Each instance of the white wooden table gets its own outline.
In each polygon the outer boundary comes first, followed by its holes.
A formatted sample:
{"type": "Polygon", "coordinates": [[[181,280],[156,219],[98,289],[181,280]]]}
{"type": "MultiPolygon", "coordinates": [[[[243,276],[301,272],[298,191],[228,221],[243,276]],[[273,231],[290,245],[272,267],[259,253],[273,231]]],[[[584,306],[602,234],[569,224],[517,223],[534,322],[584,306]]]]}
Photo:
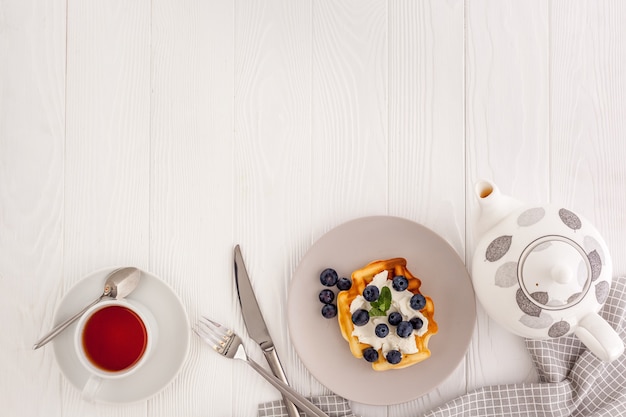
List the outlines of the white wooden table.
{"type": "MultiPolygon", "coordinates": [[[[193,322],[203,313],[243,330],[231,269],[233,244],[241,243],[269,325],[292,385],[306,395],[329,393],[302,365],[289,339],[285,309],[288,285],[299,260],[321,235],[345,221],[368,215],[394,215],[420,222],[445,238],[471,268],[474,216],[478,208],[471,187],[478,178],[492,178],[504,192],[532,202],[558,202],[590,218],[605,237],[614,258],[615,274],[626,274],[626,3],[621,1],[341,0],[11,0],[0,3],[0,281],[2,289],[0,348],[0,391],[4,416],[254,416],[258,402],[280,398],[279,394],[248,368],[219,357],[193,338],[188,359],[174,382],[150,400],[126,406],[88,405],[62,376],[49,346],[34,352],[31,344],[51,326],[53,312],[68,289],[92,270],[127,263],[153,272],[175,289],[193,322]]],[[[352,406],[362,416],[414,416],[472,389],[489,384],[537,380],[521,339],[501,329],[479,309],[475,334],[464,361],[446,382],[424,398],[391,407],[352,406]]]]}

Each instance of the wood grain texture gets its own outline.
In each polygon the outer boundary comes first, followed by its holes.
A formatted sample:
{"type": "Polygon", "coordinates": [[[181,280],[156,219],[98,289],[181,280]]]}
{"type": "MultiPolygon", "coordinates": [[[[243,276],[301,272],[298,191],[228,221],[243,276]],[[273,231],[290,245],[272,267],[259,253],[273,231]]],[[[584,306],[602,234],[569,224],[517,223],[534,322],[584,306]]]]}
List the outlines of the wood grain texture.
{"type": "MultiPolygon", "coordinates": [[[[463,259],[465,255],[465,203],[464,82],[463,60],[464,36],[464,5],[462,1],[448,2],[429,1],[418,2],[410,1],[388,2],[389,54],[389,106],[388,110],[389,130],[389,213],[414,220],[428,227],[446,239],[463,259]]],[[[466,391],[466,366],[462,362],[455,372],[439,388],[417,400],[389,408],[389,416],[424,412],[466,391]]],[[[424,282],[425,289],[433,283],[424,282]]]]}
{"type": "MultiPolygon", "coordinates": [[[[471,272],[474,243],[478,237],[472,233],[477,214],[477,200],[473,190],[474,182],[482,178],[493,180],[503,192],[525,201],[545,202],[549,194],[549,137],[548,54],[549,40],[547,3],[539,1],[524,2],[506,1],[502,2],[476,1],[467,4],[466,17],[466,115],[468,256],[465,263],[471,272]]],[[[470,351],[468,389],[492,384],[518,382],[521,377],[531,381],[536,378],[522,339],[509,333],[486,316],[480,305],[477,326],[470,351]]]]}
{"type": "MultiPolygon", "coordinates": [[[[254,359],[264,360],[245,332],[232,275],[232,248],[239,242],[270,330],[292,385],[306,396],[329,393],[302,364],[289,339],[286,312],[289,282],[301,259],[320,236],[346,220],[373,214],[397,215],[420,222],[447,239],[471,269],[475,238],[473,228],[477,207],[472,184],[481,177],[492,179],[505,193],[531,202],[560,202],[594,221],[613,253],[615,274],[626,274],[626,224],[624,114],[626,91],[626,6],[618,0],[585,1],[401,0],[240,0],[8,1],[0,3],[0,226],[0,281],[11,296],[0,307],[7,324],[0,337],[3,409],[13,415],[103,416],[254,415],[258,403],[281,396],[244,364],[225,360],[193,337],[189,357],[176,381],[150,400],[127,406],[88,405],[60,373],[50,349],[31,351],[32,342],[51,325],[52,313],[70,287],[92,270],[115,264],[133,264],[157,274],[179,294],[194,324],[202,313],[226,323],[243,336],[254,359]]],[[[413,417],[464,392],[488,384],[537,380],[522,340],[495,324],[480,307],[477,328],[465,361],[437,390],[417,400],[385,408],[352,403],[355,413],[368,417],[413,417]]]]}
{"type": "Polygon", "coordinates": [[[534,1],[521,3],[513,1],[498,2],[488,1],[478,1],[469,3],[467,10],[466,85],[468,172],[470,182],[485,177],[496,181],[501,189],[524,200],[545,201],[548,196],[549,154],[548,40],[548,10],[546,2],[534,1]]]}
{"type": "Polygon", "coordinates": [[[626,182],[626,142],[623,135],[626,130],[625,112],[626,104],[626,29],[623,24],[626,18],[626,8],[623,2],[580,2],[575,5],[560,1],[553,1],[551,12],[551,72],[550,77],[551,113],[551,196],[553,201],[566,205],[590,220],[605,239],[613,258],[614,275],[626,275],[626,244],[624,236],[626,231],[626,216],[623,209],[626,205],[626,194],[623,189],[626,182]]]}
{"type": "MultiPolygon", "coordinates": [[[[316,240],[331,228],[355,217],[388,213],[389,185],[388,94],[388,35],[386,2],[377,0],[339,2],[319,0],[313,2],[313,59],[312,104],[312,158],[311,213],[312,239],[316,240]]],[[[367,407],[368,416],[384,416],[387,412],[386,407],[367,407]]],[[[354,404],[354,413],[365,413],[359,404],[354,404]]]]}
{"type": "MultiPolygon", "coordinates": [[[[298,359],[289,340],[286,308],[289,283],[304,244],[309,243],[311,202],[310,188],[311,180],[311,2],[260,1],[238,1],[235,10],[235,89],[234,116],[236,125],[233,159],[233,229],[234,243],[239,243],[269,331],[288,378],[300,392],[311,394],[310,376],[298,359]]],[[[233,415],[254,415],[257,406],[246,399],[250,392],[255,392],[258,398],[268,401],[277,398],[277,391],[247,367],[237,367],[233,375],[233,415]]],[[[268,368],[258,345],[249,339],[237,304],[232,316],[233,324],[247,343],[249,355],[268,368]]]]}
{"type": "MultiPolygon", "coordinates": [[[[150,112],[150,1],[128,1],[69,1],[67,7],[67,77],[65,155],[65,243],[63,257],[65,267],[64,292],[91,271],[114,265],[133,265],[147,270],[149,264],[150,112]]],[[[76,389],[65,380],[62,398],[65,415],[145,415],[148,409],[145,402],[122,407],[102,407],[84,402],[76,389]]]]}
{"type": "Polygon", "coordinates": [[[463,257],[464,250],[465,216],[464,211],[465,167],[463,65],[464,32],[463,28],[464,4],[460,1],[446,3],[402,1],[389,3],[389,14],[389,133],[390,213],[413,219],[433,228],[448,240],[463,257]]]}
{"type": "Polygon", "coordinates": [[[312,168],[312,212],[313,238],[317,239],[330,228],[355,217],[376,214],[386,214],[388,210],[388,131],[387,100],[388,42],[386,2],[380,0],[339,2],[324,0],[318,0],[313,3],[313,34],[312,149],[312,159],[315,163],[312,168]]]}
{"type": "Polygon", "coordinates": [[[66,237],[65,262],[74,266],[67,269],[70,284],[94,269],[114,264],[139,263],[138,267],[146,267],[148,262],[149,203],[150,95],[150,6],[148,1],[120,2],[77,1],[68,5],[66,150],[65,177],[66,237]]]}
{"type": "MultiPolygon", "coordinates": [[[[179,294],[194,325],[202,314],[229,325],[233,315],[231,304],[222,301],[234,299],[231,277],[231,263],[224,261],[231,258],[233,206],[232,202],[233,78],[234,7],[228,2],[182,1],[152,1],[151,37],[150,164],[150,268],[179,294]]],[[[202,415],[211,403],[214,415],[234,415],[230,398],[234,397],[233,363],[219,356],[193,334],[187,364],[172,384],[148,402],[151,415],[202,415]]]]}
{"type": "Polygon", "coordinates": [[[4,319],[0,336],[0,386],[3,413],[9,415],[35,416],[39,415],[60,416],[64,412],[61,397],[61,376],[50,348],[32,351],[32,345],[52,324],[52,316],[57,301],[63,294],[60,282],[63,277],[63,237],[65,81],[65,1],[51,1],[41,5],[34,1],[4,3],[0,8],[0,125],[0,281],[4,293],[0,316],[4,319]]]}

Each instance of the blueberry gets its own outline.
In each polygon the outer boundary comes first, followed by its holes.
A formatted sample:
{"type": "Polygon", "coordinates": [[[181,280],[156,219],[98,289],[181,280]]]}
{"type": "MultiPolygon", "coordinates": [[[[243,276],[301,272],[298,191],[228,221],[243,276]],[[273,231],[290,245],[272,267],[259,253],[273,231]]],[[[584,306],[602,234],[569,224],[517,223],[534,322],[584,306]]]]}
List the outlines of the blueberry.
{"type": "Polygon", "coordinates": [[[369,347],[363,350],[363,356],[366,361],[371,363],[377,361],[379,356],[377,351],[373,348],[369,347]]]}
{"type": "Polygon", "coordinates": [[[387,361],[391,364],[399,364],[402,358],[402,354],[397,350],[391,350],[387,353],[386,357],[387,361]]]}
{"type": "Polygon", "coordinates": [[[402,315],[398,312],[393,312],[388,316],[388,320],[389,324],[396,326],[402,321],[402,315]]]}
{"type": "Polygon", "coordinates": [[[337,314],[337,307],[333,304],[324,304],[321,311],[322,311],[322,316],[328,319],[335,317],[337,314]]]}
{"type": "Polygon", "coordinates": [[[375,333],[377,337],[382,338],[386,337],[388,335],[389,331],[389,327],[385,324],[383,323],[379,323],[375,328],[375,333]]]}
{"type": "Polygon", "coordinates": [[[326,268],[328,269],[323,270],[320,275],[320,282],[325,286],[330,287],[334,286],[337,282],[338,277],[337,273],[334,269],[330,268],[326,268]]]}
{"type": "Polygon", "coordinates": [[[337,285],[338,290],[344,291],[350,289],[352,285],[352,282],[350,278],[343,277],[338,279],[336,286],[337,285]]]}
{"type": "Polygon", "coordinates": [[[417,310],[421,310],[425,307],[426,303],[426,300],[424,296],[420,294],[416,294],[411,297],[410,301],[410,305],[412,309],[417,310]]]}
{"type": "Polygon", "coordinates": [[[332,303],[335,297],[334,292],[328,289],[322,289],[319,294],[319,301],[325,304],[329,304],[332,303]]]}
{"type": "Polygon", "coordinates": [[[423,321],[422,319],[418,317],[415,317],[408,321],[411,323],[411,324],[414,330],[418,330],[422,328],[423,326],[423,321]]]}
{"type": "Polygon", "coordinates": [[[378,288],[379,287],[377,287],[373,285],[367,285],[363,291],[363,296],[367,301],[372,302],[376,301],[379,297],[380,292],[378,288]]]}
{"type": "Polygon", "coordinates": [[[352,322],[357,326],[362,326],[368,323],[369,319],[369,315],[367,311],[363,309],[360,309],[355,311],[352,315],[352,322]]]}
{"type": "Polygon", "coordinates": [[[402,321],[402,322],[398,324],[396,331],[397,335],[402,338],[406,338],[410,336],[411,335],[413,331],[413,327],[411,323],[407,321],[402,321]]]}
{"type": "Polygon", "coordinates": [[[408,280],[403,276],[400,275],[393,278],[392,283],[393,288],[397,291],[403,291],[407,289],[408,287],[408,280]]]}

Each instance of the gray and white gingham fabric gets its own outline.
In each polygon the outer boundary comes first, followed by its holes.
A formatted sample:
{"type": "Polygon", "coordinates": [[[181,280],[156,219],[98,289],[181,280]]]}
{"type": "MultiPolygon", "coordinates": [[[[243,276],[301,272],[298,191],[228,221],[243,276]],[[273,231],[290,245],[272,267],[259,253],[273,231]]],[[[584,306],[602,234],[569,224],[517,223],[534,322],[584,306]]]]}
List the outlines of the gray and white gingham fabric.
{"type": "MultiPolygon", "coordinates": [[[[334,395],[330,395],[326,396],[320,396],[309,398],[310,401],[331,417],[355,417],[351,411],[348,401],[341,397],[334,395]]],[[[269,417],[288,416],[282,400],[273,401],[261,404],[258,409],[258,417],[269,417]]],[[[301,416],[305,415],[301,412],[299,412],[301,416]]]]}
{"type": "MultiPolygon", "coordinates": [[[[626,353],[611,363],[603,362],[585,348],[583,344],[573,335],[552,340],[526,340],[526,345],[538,371],[540,379],[540,383],[502,385],[485,387],[460,397],[428,413],[424,417],[490,416],[507,417],[529,416],[544,417],[607,417],[626,416],[626,353]]],[[[626,277],[620,277],[614,280],[608,299],[602,309],[601,314],[621,336],[622,340],[626,342],[626,277]]]]}
{"type": "MultiPolygon", "coordinates": [[[[575,336],[568,336],[553,340],[527,340],[526,345],[538,371],[540,379],[539,383],[501,385],[485,387],[462,396],[427,413],[422,417],[524,417],[528,416],[541,417],[607,417],[626,416],[626,353],[611,363],[603,362],[589,352],[575,336]]],[[[608,298],[601,314],[618,332],[626,343],[626,276],[615,279],[608,298]]],[[[314,403],[321,398],[320,408],[327,411],[337,405],[338,412],[328,414],[334,417],[352,416],[348,402],[343,398],[333,395],[313,398],[314,403]]],[[[281,401],[270,402],[259,406],[259,416],[287,416],[281,401]]]]}

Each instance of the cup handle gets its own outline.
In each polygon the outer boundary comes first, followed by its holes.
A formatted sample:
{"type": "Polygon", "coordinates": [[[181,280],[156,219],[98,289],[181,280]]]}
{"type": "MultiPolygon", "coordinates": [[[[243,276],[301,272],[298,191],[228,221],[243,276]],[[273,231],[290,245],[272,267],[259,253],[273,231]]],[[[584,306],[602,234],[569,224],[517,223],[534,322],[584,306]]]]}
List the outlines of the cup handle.
{"type": "Polygon", "coordinates": [[[82,390],[82,398],[89,402],[95,402],[95,397],[100,388],[103,380],[100,376],[92,375],[88,380],[84,386],[82,390]]]}
{"type": "Polygon", "coordinates": [[[611,362],[621,356],[624,351],[624,343],[618,333],[612,328],[610,324],[599,315],[595,313],[589,313],[580,321],[574,332],[579,339],[584,343],[589,350],[602,360],[606,362],[611,362]]]}

